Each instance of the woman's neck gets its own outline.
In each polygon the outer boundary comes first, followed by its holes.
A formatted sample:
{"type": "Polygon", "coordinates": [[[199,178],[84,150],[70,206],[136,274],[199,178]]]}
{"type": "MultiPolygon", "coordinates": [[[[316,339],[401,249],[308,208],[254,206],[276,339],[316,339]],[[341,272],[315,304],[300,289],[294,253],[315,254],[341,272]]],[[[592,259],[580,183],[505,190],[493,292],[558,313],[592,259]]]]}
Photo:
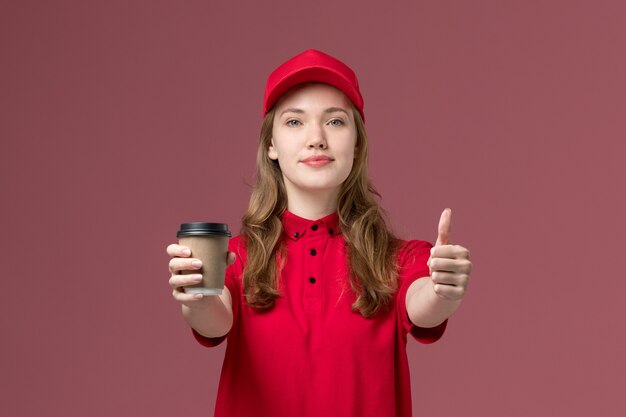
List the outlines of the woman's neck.
{"type": "Polygon", "coordinates": [[[335,212],[337,207],[338,190],[324,190],[313,193],[309,192],[303,192],[299,190],[288,190],[288,210],[292,213],[300,217],[311,220],[316,220],[326,216],[335,212]]]}

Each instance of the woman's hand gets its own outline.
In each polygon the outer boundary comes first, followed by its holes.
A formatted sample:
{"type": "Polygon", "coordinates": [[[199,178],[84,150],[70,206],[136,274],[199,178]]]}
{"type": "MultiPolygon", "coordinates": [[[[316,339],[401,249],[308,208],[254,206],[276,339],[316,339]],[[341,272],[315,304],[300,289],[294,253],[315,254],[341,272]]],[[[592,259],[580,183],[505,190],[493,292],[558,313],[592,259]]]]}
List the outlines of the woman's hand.
{"type": "MultiPolygon", "coordinates": [[[[194,258],[190,258],[191,253],[190,248],[176,244],[172,244],[167,247],[167,254],[172,257],[169,263],[169,270],[171,274],[169,281],[174,299],[186,306],[193,309],[203,309],[209,306],[211,296],[204,296],[201,294],[188,294],[183,290],[187,286],[197,284],[202,280],[202,276],[199,272],[195,274],[182,274],[182,271],[198,271],[202,266],[202,262],[194,258]]],[[[236,257],[234,253],[228,252],[228,266],[234,262],[236,257]]]]}
{"type": "Polygon", "coordinates": [[[443,212],[440,219],[438,230],[438,237],[434,247],[431,250],[431,255],[427,264],[430,270],[430,276],[434,284],[433,288],[436,294],[441,298],[452,301],[460,301],[466,293],[472,268],[469,251],[464,247],[457,245],[453,245],[449,243],[451,228],[451,209],[447,208],[443,212]]]}

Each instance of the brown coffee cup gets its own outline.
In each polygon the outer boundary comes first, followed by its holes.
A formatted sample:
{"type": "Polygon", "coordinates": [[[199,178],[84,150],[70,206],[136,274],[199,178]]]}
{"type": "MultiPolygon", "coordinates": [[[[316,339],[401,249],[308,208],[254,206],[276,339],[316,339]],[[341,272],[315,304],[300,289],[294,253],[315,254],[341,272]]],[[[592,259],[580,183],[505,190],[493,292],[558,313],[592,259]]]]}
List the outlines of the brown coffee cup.
{"type": "Polygon", "coordinates": [[[202,268],[199,270],[185,270],[180,272],[184,275],[189,274],[202,274],[203,278],[200,283],[189,286],[185,286],[185,292],[192,294],[215,295],[222,294],[224,286],[225,271],[227,266],[228,248],[228,244],[231,234],[226,223],[214,223],[194,222],[181,224],[180,229],[177,234],[179,240],[179,244],[188,247],[191,251],[191,257],[202,261],[202,268]]]}

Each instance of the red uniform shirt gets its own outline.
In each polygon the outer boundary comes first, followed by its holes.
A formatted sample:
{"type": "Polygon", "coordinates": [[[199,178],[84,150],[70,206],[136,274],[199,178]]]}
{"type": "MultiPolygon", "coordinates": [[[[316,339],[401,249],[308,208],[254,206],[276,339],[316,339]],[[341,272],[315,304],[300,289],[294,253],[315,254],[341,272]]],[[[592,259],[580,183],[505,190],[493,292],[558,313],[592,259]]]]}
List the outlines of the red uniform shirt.
{"type": "Polygon", "coordinates": [[[339,231],[337,213],[315,221],[304,219],[285,211],[283,218],[287,259],[280,277],[280,291],[284,295],[276,299],[274,308],[265,312],[259,312],[246,305],[243,294],[242,275],[246,254],[242,239],[238,237],[232,238],[229,250],[237,254],[237,261],[227,269],[225,284],[232,294],[234,322],[228,335],[220,338],[206,338],[193,331],[196,338],[203,346],[211,347],[228,340],[219,386],[215,413],[215,417],[366,417],[411,416],[411,394],[408,362],[406,354],[407,332],[422,343],[431,343],[441,338],[447,322],[429,330],[412,325],[408,317],[405,300],[408,287],[414,280],[430,275],[426,263],[430,254],[431,243],[421,241],[404,242],[398,256],[399,268],[398,287],[391,309],[367,319],[350,309],[356,298],[349,285],[349,271],[345,241],[339,231]]]}

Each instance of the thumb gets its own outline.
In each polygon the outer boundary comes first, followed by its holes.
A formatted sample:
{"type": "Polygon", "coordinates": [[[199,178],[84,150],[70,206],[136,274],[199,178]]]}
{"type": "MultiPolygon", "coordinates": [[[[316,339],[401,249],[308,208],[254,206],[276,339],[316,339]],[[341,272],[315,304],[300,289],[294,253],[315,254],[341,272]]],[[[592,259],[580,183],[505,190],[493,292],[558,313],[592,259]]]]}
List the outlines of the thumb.
{"type": "Polygon", "coordinates": [[[229,266],[235,262],[236,258],[236,254],[232,252],[228,252],[227,259],[227,265],[229,266]]]}
{"type": "Polygon", "coordinates": [[[438,236],[435,245],[436,246],[449,244],[451,231],[451,208],[446,208],[442,213],[440,219],[438,227],[438,236]]]}

